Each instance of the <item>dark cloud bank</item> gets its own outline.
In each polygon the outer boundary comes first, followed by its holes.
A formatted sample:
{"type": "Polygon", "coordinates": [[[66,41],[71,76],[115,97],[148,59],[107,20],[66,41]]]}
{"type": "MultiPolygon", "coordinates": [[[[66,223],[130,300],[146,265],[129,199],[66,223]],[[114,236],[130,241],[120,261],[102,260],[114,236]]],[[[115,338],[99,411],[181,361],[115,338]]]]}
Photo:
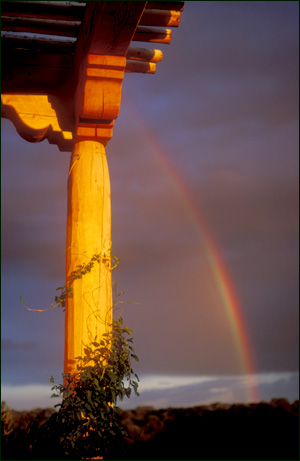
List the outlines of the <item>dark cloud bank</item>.
{"type": "MultiPolygon", "coordinates": [[[[225,375],[241,372],[225,312],[214,281],[209,271],[199,232],[187,211],[187,206],[168,172],[164,169],[156,145],[160,146],[187,185],[196,208],[206,217],[234,283],[253,348],[257,372],[297,371],[299,366],[299,225],[299,124],[298,119],[299,69],[299,2],[202,2],[186,2],[179,30],[174,30],[171,46],[163,48],[164,56],[155,76],[126,74],[123,85],[121,110],[107,151],[112,187],[112,229],[113,251],[121,259],[120,270],[115,273],[119,291],[125,291],[124,300],[141,303],[125,305],[125,322],[133,329],[136,349],[140,359],[138,373],[210,374],[225,375]],[[153,134],[156,144],[146,134],[145,127],[153,134]]],[[[2,335],[7,347],[3,352],[2,377],[5,384],[45,382],[47,373],[60,375],[63,367],[64,326],[62,313],[48,312],[38,317],[22,308],[20,301],[21,294],[30,307],[43,308],[51,304],[56,294],[55,288],[64,283],[67,182],[69,155],[46,143],[30,144],[20,139],[10,123],[4,119],[2,127],[2,335]],[[31,343],[32,349],[17,350],[17,345],[31,343]]]]}

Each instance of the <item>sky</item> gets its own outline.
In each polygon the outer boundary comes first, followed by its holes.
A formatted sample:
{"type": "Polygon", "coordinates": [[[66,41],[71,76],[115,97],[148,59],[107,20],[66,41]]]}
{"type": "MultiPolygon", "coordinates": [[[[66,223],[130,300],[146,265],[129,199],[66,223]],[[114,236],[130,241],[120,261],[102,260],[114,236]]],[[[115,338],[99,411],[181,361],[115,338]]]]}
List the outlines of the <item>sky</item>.
{"type": "MultiPolygon", "coordinates": [[[[215,402],[249,402],[255,399],[269,401],[273,398],[286,398],[292,402],[299,398],[298,224],[299,196],[299,4],[295,1],[212,1],[186,1],[179,29],[173,29],[171,45],[156,45],[165,54],[154,75],[125,74],[120,114],[115,123],[114,134],[106,149],[111,181],[112,209],[112,251],[121,261],[113,276],[122,295],[125,323],[132,329],[135,349],[140,361],[133,366],[140,378],[140,396],[128,399],[120,405],[125,408],[147,405],[158,408],[200,405],[215,402]],[[226,290],[229,286],[233,297],[226,302],[226,290]],[[247,358],[253,362],[251,370],[247,358]]],[[[64,314],[58,309],[39,314],[25,310],[20,300],[21,295],[29,307],[41,309],[50,306],[57,292],[55,288],[64,284],[67,193],[67,181],[70,155],[45,141],[34,145],[21,139],[10,121],[2,119],[1,140],[2,298],[1,349],[2,399],[15,409],[54,406],[58,401],[50,399],[51,389],[47,374],[60,383],[63,370],[64,314]]]]}

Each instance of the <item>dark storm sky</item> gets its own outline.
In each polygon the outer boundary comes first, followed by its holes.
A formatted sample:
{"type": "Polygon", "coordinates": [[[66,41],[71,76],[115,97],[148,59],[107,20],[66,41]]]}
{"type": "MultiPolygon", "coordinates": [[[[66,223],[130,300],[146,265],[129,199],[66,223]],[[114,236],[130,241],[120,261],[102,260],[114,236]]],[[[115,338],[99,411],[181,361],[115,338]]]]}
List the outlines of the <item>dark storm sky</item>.
{"type": "MultiPolygon", "coordinates": [[[[120,267],[114,276],[118,281],[118,291],[125,291],[123,299],[141,304],[126,304],[123,311],[126,322],[133,330],[136,350],[140,358],[137,370],[140,375],[197,376],[228,376],[241,374],[241,368],[225,311],[207,261],[200,228],[190,211],[189,203],[205,218],[232,279],[253,350],[257,373],[289,373],[298,371],[298,243],[299,175],[298,158],[299,44],[298,1],[217,2],[187,1],[179,29],[173,29],[171,46],[157,45],[165,53],[155,75],[126,74],[123,85],[121,111],[115,125],[113,138],[106,148],[111,178],[112,196],[112,231],[113,253],[120,257],[120,267]],[[188,191],[189,202],[182,192],[183,185],[188,191]]],[[[33,308],[49,307],[64,277],[67,182],[69,156],[46,142],[31,144],[21,139],[10,122],[3,120],[2,126],[2,385],[45,384],[47,372],[59,378],[63,365],[64,324],[62,312],[50,311],[38,316],[25,310],[20,303],[20,295],[33,308]]]]}

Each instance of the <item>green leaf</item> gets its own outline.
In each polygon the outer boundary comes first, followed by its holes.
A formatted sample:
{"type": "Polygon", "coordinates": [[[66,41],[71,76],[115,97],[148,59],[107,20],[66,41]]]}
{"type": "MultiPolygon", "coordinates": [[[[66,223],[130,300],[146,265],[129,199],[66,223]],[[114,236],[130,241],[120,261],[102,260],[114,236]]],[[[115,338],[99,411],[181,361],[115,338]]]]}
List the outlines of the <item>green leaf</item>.
{"type": "MultiPolygon", "coordinates": [[[[139,377],[132,371],[131,360],[139,361],[132,345],[133,341],[131,330],[125,325],[121,315],[116,319],[112,321],[108,331],[99,338],[93,337],[90,343],[85,345],[83,357],[76,357],[72,364],[77,373],[76,379],[67,372],[62,375],[67,384],[54,385],[54,377],[48,378],[52,385],[52,397],[59,397],[63,400],[54,407],[59,409],[55,415],[55,423],[59,429],[59,441],[65,458],[78,459],[92,458],[99,455],[107,459],[104,454],[108,452],[109,443],[117,443],[116,434],[124,434],[123,429],[115,418],[116,409],[115,404],[118,399],[122,400],[125,396],[130,397],[133,392],[137,395],[139,377]],[[130,380],[133,374],[138,381],[130,380]]],[[[96,263],[104,264],[110,269],[118,265],[120,259],[112,257],[111,252],[105,254],[94,254],[90,261],[76,267],[71,274],[71,279],[68,284],[57,288],[61,293],[55,299],[61,308],[65,307],[65,300],[73,295],[73,285],[75,280],[82,278],[93,269],[96,263]]],[[[115,292],[115,299],[122,295],[115,292]]],[[[124,302],[118,300],[118,305],[124,302]]],[[[98,312],[94,316],[98,319],[98,312]]]]}

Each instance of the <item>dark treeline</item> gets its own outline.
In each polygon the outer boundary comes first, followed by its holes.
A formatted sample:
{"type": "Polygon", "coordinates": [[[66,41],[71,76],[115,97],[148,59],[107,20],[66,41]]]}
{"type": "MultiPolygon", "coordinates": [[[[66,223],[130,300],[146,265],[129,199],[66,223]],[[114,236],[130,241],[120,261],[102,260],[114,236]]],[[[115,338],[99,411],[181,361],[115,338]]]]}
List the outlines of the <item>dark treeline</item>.
{"type": "MultiPolygon", "coordinates": [[[[111,459],[148,460],[235,460],[299,460],[299,400],[291,404],[286,399],[274,399],[270,403],[262,402],[255,404],[216,404],[186,408],[173,408],[156,410],[151,407],[139,407],[134,410],[122,411],[117,417],[123,424],[129,436],[123,446],[115,447],[111,459]]],[[[18,412],[11,409],[10,417],[13,421],[2,436],[2,460],[19,459],[57,459],[50,442],[37,450],[40,427],[55,410],[54,409],[36,410],[18,412]]]]}

